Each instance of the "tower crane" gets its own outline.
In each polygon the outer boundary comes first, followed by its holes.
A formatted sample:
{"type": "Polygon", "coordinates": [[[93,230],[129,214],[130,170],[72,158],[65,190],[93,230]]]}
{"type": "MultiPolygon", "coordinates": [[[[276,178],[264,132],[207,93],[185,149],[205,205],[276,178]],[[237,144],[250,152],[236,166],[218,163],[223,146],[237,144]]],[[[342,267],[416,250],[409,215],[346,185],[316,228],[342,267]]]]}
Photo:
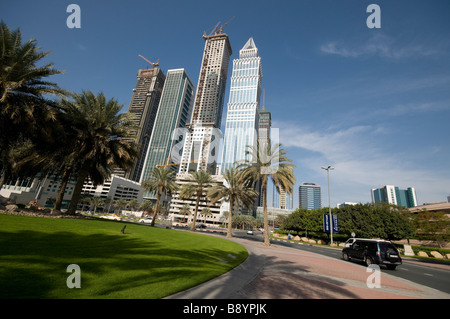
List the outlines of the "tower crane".
{"type": "Polygon", "coordinates": [[[224,24],[217,30],[215,34],[221,34],[223,32],[223,28],[228,24],[234,19],[234,16],[224,24]]]}
{"type": "Polygon", "coordinates": [[[152,68],[156,68],[154,67],[159,66],[159,58],[156,63],[154,63],[150,61],[143,56],[141,55],[137,55],[152,65],[152,68]]]}
{"type": "Polygon", "coordinates": [[[211,32],[207,35],[205,30],[204,32],[204,36],[211,36],[215,31],[216,33],[217,28],[221,22],[219,21],[214,27],[211,32]]]}

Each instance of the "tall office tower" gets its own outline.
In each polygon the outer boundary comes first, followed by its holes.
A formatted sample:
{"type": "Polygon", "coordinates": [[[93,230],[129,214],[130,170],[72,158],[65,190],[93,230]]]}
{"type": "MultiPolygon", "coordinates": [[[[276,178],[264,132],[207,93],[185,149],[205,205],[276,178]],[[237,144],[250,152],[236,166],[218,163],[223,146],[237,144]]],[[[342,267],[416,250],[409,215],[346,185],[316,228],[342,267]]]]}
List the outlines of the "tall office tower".
{"type": "Polygon", "coordinates": [[[234,166],[235,161],[250,160],[245,154],[248,145],[256,146],[258,124],[262,74],[261,59],[258,54],[258,50],[254,42],[253,38],[250,38],[239,52],[239,58],[233,60],[233,66],[228,106],[227,107],[227,116],[225,128],[224,146],[222,156],[222,172],[234,166]]]}
{"type": "Polygon", "coordinates": [[[372,200],[373,203],[384,202],[395,205],[402,206],[408,208],[417,206],[417,201],[415,192],[414,188],[409,187],[405,190],[398,189],[399,187],[391,185],[385,185],[383,187],[371,190],[372,200]]]}
{"type": "Polygon", "coordinates": [[[315,209],[320,209],[322,205],[321,204],[321,189],[320,184],[308,182],[304,182],[299,187],[299,204],[300,208],[304,208],[308,210],[315,209]]]}
{"type": "Polygon", "coordinates": [[[258,140],[260,145],[262,145],[270,140],[271,120],[271,115],[270,111],[266,110],[264,104],[262,108],[259,112],[258,134],[258,140]]]}
{"type": "MultiPolygon", "coordinates": [[[[140,179],[141,183],[149,178],[151,170],[158,165],[170,164],[167,166],[176,169],[175,163],[179,162],[180,154],[178,153],[182,148],[180,136],[183,132],[179,128],[184,128],[191,114],[194,98],[194,86],[184,69],[168,70],[157,113],[155,122],[149,143],[145,158],[144,165],[140,179]],[[166,162],[167,158],[171,161],[166,162]]],[[[154,198],[148,193],[144,193],[144,198],[154,198]]]]}
{"type": "Polygon", "coordinates": [[[139,69],[137,76],[137,81],[129,107],[128,112],[135,115],[135,122],[139,128],[136,134],[136,139],[135,139],[140,151],[140,156],[136,161],[133,167],[130,171],[123,175],[116,172],[119,176],[124,176],[129,179],[139,182],[143,167],[147,150],[151,136],[165,80],[165,76],[161,69],[157,67],[153,67],[152,69],[139,69]]]}
{"type": "Polygon", "coordinates": [[[209,172],[214,174],[216,168],[220,142],[221,138],[220,129],[229,61],[230,56],[232,53],[231,46],[227,34],[222,33],[222,27],[214,35],[204,35],[205,44],[202,62],[199,77],[192,116],[191,123],[187,125],[189,132],[186,136],[184,145],[179,173],[187,173],[200,170],[209,172]]]}

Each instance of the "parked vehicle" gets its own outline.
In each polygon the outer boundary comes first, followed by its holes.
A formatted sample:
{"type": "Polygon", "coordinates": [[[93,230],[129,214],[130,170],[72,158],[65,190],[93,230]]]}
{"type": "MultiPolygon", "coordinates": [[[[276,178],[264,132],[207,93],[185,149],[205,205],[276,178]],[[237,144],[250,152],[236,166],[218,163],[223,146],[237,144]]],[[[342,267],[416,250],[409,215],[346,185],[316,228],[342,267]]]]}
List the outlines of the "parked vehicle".
{"type": "Polygon", "coordinates": [[[151,224],[152,220],[152,218],[142,218],[144,219],[140,219],[139,222],[140,223],[147,224],[151,224]]]}
{"type": "Polygon", "coordinates": [[[398,266],[402,264],[402,260],[397,249],[390,241],[371,239],[354,239],[354,242],[347,247],[343,248],[342,253],[343,259],[347,261],[355,260],[358,261],[362,261],[368,266],[372,264],[385,265],[388,269],[393,270],[398,266]]]}
{"type": "Polygon", "coordinates": [[[253,231],[252,230],[248,230],[247,233],[249,235],[253,235],[253,231]]]}

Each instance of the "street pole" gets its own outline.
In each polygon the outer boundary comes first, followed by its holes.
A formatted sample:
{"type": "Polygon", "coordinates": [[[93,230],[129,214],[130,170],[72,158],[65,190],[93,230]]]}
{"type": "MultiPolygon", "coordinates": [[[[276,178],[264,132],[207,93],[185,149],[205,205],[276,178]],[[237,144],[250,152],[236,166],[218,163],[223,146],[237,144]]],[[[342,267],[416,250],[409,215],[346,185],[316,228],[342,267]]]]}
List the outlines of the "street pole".
{"type": "Polygon", "coordinates": [[[326,167],[320,167],[323,169],[327,171],[328,187],[329,208],[329,212],[330,230],[330,236],[331,242],[330,240],[330,245],[333,246],[333,222],[331,212],[331,208],[330,191],[330,187],[329,174],[329,170],[333,170],[334,168],[330,166],[326,167]]]}

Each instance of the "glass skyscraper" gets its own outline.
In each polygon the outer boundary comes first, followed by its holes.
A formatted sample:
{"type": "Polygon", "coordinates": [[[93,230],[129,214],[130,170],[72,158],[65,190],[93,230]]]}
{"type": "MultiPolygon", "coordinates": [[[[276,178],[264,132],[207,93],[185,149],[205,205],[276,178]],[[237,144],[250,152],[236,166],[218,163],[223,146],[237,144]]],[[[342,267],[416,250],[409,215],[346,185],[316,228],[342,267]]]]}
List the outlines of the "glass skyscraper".
{"type": "Polygon", "coordinates": [[[234,166],[234,162],[248,159],[245,154],[247,145],[256,146],[259,115],[262,73],[261,59],[258,54],[258,50],[254,42],[253,38],[250,38],[239,53],[239,58],[233,60],[233,66],[230,89],[229,100],[227,107],[227,113],[224,142],[222,157],[222,172],[234,166]]]}
{"type": "Polygon", "coordinates": [[[140,155],[136,160],[132,169],[125,174],[122,169],[115,169],[115,174],[138,182],[140,178],[143,169],[145,156],[147,151],[160,101],[162,89],[164,85],[165,76],[162,70],[156,66],[151,69],[142,69],[138,70],[136,87],[133,89],[133,93],[129,107],[128,112],[134,115],[134,121],[139,128],[135,133],[135,141],[139,148],[140,155]]]}
{"type": "Polygon", "coordinates": [[[310,182],[304,182],[299,187],[299,204],[300,208],[303,208],[308,210],[317,209],[321,209],[321,188],[319,184],[310,182]]]}
{"type": "Polygon", "coordinates": [[[409,187],[405,190],[398,189],[399,187],[391,185],[386,185],[380,188],[371,190],[372,198],[372,203],[384,202],[395,205],[402,206],[408,208],[417,206],[417,201],[415,192],[414,188],[409,187]]]}
{"type": "MultiPolygon", "coordinates": [[[[168,70],[157,113],[153,130],[145,158],[145,164],[140,179],[141,183],[149,178],[150,171],[158,165],[165,165],[167,158],[171,158],[168,164],[179,159],[180,154],[177,154],[178,158],[172,154],[177,145],[182,143],[179,134],[174,134],[178,128],[184,128],[190,117],[192,111],[194,99],[194,86],[184,69],[168,70]]],[[[149,194],[144,194],[144,197],[149,197],[149,194]]],[[[168,167],[178,168],[175,165],[168,167]]],[[[181,145],[177,148],[181,149],[181,145]]]]}

